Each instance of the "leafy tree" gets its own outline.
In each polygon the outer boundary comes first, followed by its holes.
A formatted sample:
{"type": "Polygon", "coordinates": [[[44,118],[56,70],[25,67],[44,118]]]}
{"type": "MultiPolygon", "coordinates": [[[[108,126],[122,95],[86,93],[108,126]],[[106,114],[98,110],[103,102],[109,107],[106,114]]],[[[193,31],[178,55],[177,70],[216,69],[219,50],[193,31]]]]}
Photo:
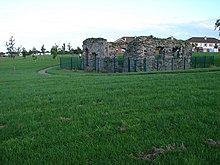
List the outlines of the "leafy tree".
{"type": "Polygon", "coordinates": [[[75,51],[72,47],[69,52],[71,54],[75,54],[75,51]]]}
{"type": "Polygon", "coordinates": [[[82,51],[80,47],[75,48],[77,49],[71,49],[71,53],[74,54],[78,54],[76,55],[82,54],[83,51],[82,51]]]}
{"type": "Polygon", "coordinates": [[[42,52],[44,56],[46,50],[44,46],[44,43],[41,48],[41,54],[42,52]]]}
{"type": "Polygon", "coordinates": [[[18,47],[16,49],[16,54],[19,55],[20,54],[22,50],[22,46],[18,47]]]}
{"type": "Polygon", "coordinates": [[[66,46],[64,42],[62,46],[62,51],[65,52],[66,48],[66,46]]]}
{"type": "Polygon", "coordinates": [[[64,42],[63,44],[60,49],[59,47],[58,49],[58,53],[61,54],[66,54],[66,44],[64,42]]]}
{"type": "Polygon", "coordinates": [[[82,54],[83,51],[82,51],[80,47],[75,48],[77,49],[70,48],[72,49],[68,52],[71,54],[78,54],[76,55],[82,54]]]}
{"type": "Polygon", "coordinates": [[[62,54],[62,48],[61,48],[55,43],[54,47],[56,48],[57,54],[62,54]]]}
{"type": "Polygon", "coordinates": [[[56,45],[52,46],[51,51],[52,58],[55,59],[57,57],[58,51],[58,46],[55,44],[56,45]]]}
{"type": "Polygon", "coordinates": [[[32,50],[32,55],[36,55],[38,51],[37,51],[36,47],[33,47],[32,50]]]}
{"type": "Polygon", "coordinates": [[[218,19],[215,24],[215,30],[218,29],[219,31],[219,38],[220,36],[220,19],[218,19]]]}
{"type": "Polygon", "coordinates": [[[14,45],[15,45],[15,38],[14,40],[12,35],[8,42],[6,42],[6,45],[7,51],[9,55],[9,57],[15,58],[16,53],[16,49],[14,45]]]}
{"type": "Polygon", "coordinates": [[[32,50],[29,50],[28,53],[28,55],[32,55],[32,50]]]}
{"type": "MultiPolygon", "coordinates": [[[[12,35],[8,42],[6,42],[6,47],[10,58],[11,57],[14,59],[17,54],[18,56],[21,51],[21,46],[17,48],[15,46],[15,38],[14,40],[12,35]]],[[[15,62],[13,62],[13,67],[15,71],[15,62]]]]}
{"type": "Polygon", "coordinates": [[[218,19],[215,24],[215,31],[218,27],[220,32],[220,19],[218,19]]]}
{"type": "Polygon", "coordinates": [[[68,43],[67,48],[69,53],[71,51],[72,45],[71,47],[70,43],[68,43]]]}
{"type": "Polygon", "coordinates": [[[31,51],[32,53],[33,60],[36,60],[37,58],[37,56],[36,56],[38,52],[38,51],[34,46],[31,51]]]}
{"type": "Polygon", "coordinates": [[[77,50],[77,54],[82,54],[83,52],[80,47],[76,47],[78,48],[75,50],[77,50]]]}
{"type": "Polygon", "coordinates": [[[28,54],[27,50],[23,47],[21,52],[24,58],[26,58],[26,57],[28,54]]]}

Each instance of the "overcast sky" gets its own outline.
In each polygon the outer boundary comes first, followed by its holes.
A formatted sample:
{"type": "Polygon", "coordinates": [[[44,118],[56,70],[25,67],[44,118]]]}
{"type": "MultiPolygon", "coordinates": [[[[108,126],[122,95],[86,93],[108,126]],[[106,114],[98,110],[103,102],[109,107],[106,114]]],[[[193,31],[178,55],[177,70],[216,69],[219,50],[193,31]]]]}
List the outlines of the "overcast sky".
{"type": "Polygon", "coordinates": [[[13,35],[15,39],[15,46],[17,47],[21,45],[28,50],[35,46],[39,51],[43,43],[48,51],[54,43],[61,45],[64,43],[68,44],[70,42],[73,47],[82,46],[82,41],[90,37],[102,37],[107,39],[113,41],[123,36],[129,36],[152,35],[165,38],[172,36],[179,39],[187,39],[193,36],[199,36],[218,37],[218,32],[214,30],[214,24],[220,17],[219,10],[220,4],[220,0],[0,0],[0,51],[6,52],[5,42],[13,35]]]}

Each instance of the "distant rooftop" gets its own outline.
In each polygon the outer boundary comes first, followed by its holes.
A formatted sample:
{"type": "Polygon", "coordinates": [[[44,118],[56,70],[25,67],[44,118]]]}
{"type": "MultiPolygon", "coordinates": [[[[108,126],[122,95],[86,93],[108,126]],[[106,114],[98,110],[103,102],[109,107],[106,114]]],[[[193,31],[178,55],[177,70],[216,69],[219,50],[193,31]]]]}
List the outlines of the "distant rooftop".
{"type": "Polygon", "coordinates": [[[196,43],[220,43],[220,40],[216,39],[217,38],[203,37],[193,37],[189,39],[188,40],[188,41],[196,43]]]}

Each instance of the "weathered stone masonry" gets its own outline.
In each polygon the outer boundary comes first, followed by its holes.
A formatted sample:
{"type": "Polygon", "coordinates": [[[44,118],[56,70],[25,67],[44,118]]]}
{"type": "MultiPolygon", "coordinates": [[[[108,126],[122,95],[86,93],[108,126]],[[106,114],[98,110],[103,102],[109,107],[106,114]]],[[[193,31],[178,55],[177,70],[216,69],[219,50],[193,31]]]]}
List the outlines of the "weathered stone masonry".
{"type": "MultiPolygon", "coordinates": [[[[144,67],[149,71],[158,70],[185,69],[190,68],[190,64],[191,52],[192,48],[190,43],[186,41],[178,40],[173,38],[163,39],[156,38],[152,36],[140,36],[142,37],[137,37],[127,45],[127,48],[124,54],[123,61],[123,72],[134,71],[144,71],[144,67]]],[[[119,45],[112,43],[106,41],[108,40],[101,38],[88,38],[83,43],[83,49],[84,69],[88,71],[93,71],[98,70],[101,72],[113,72],[119,69],[117,61],[117,49],[119,45]]]]}
{"type": "Polygon", "coordinates": [[[144,60],[146,57],[146,62],[147,70],[149,71],[156,70],[158,70],[184,69],[184,65],[186,69],[190,68],[190,62],[192,51],[191,53],[192,48],[190,43],[185,41],[179,40],[177,40],[173,38],[163,39],[155,38],[152,36],[141,36],[143,37],[138,37],[134,40],[129,43],[126,51],[124,54],[124,71],[128,71],[128,57],[130,60],[130,71],[134,71],[134,63],[136,63],[136,71],[143,71],[144,64],[144,60]]]}
{"type": "Polygon", "coordinates": [[[117,60],[116,54],[117,56],[117,50],[115,45],[114,47],[114,43],[107,42],[107,40],[102,38],[88,38],[90,39],[86,39],[83,43],[83,53],[84,65],[84,69],[88,71],[97,71],[97,70],[101,72],[114,72],[114,67],[117,68],[115,60],[117,60]]]}

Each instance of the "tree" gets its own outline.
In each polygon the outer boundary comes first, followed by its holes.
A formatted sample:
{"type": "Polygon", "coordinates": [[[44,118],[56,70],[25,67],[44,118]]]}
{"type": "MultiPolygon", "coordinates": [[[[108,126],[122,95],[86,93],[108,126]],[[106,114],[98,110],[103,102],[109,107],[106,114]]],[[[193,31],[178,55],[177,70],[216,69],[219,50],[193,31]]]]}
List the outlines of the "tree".
{"type": "Polygon", "coordinates": [[[215,31],[218,27],[220,32],[220,19],[218,19],[215,24],[215,31]]]}
{"type": "Polygon", "coordinates": [[[218,29],[219,31],[219,38],[220,36],[220,19],[218,19],[215,24],[215,30],[218,29]]]}
{"type": "Polygon", "coordinates": [[[24,58],[26,58],[26,57],[28,54],[27,50],[23,47],[21,52],[24,58]]]}
{"type": "Polygon", "coordinates": [[[55,44],[56,45],[52,46],[51,51],[52,58],[55,59],[57,57],[58,51],[58,46],[55,44]]]}
{"type": "Polygon", "coordinates": [[[16,49],[16,54],[19,55],[20,54],[22,50],[22,46],[18,47],[16,49]]]}
{"type": "Polygon", "coordinates": [[[66,52],[66,44],[64,42],[63,44],[60,49],[59,47],[58,50],[59,54],[65,54],[66,52]]]}
{"type": "Polygon", "coordinates": [[[71,54],[75,54],[75,51],[72,47],[69,52],[71,54]]]}
{"type": "Polygon", "coordinates": [[[28,55],[32,55],[32,50],[29,50],[28,53],[28,55]]]}
{"type": "Polygon", "coordinates": [[[37,56],[36,56],[38,52],[38,51],[34,46],[31,51],[32,53],[33,60],[36,60],[37,58],[37,56]]]}
{"type": "Polygon", "coordinates": [[[65,52],[66,48],[65,42],[64,44],[63,42],[62,51],[65,52]]]}
{"type": "Polygon", "coordinates": [[[73,47],[69,44],[71,43],[68,43],[67,48],[69,53],[71,51],[71,47],[73,47]]]}
{"type": "Polygon", "coordinates": [[[33,47],[32,50],[32,55],[36,55],[38,51],[37,51],[36,47],[33,47]]]}
{"type": "Polygon", "coordinates": [[[83,52],[80,47],[76,47],[78,48],[75,50],[77,50],[77,54],[82,54],[83,52]]]}
{"type": "MultiPolygon", "coordinates": [[[[14,40],[12,35],[8,42],[6,42],[6,47],[10,58],[11,57],[14,59],[17,54],[18,56],[21,51],[21,46],[17,48],[15,48],[15,38],[14,40]]],[[[13,67],[15,71],[16,66],[15,68],[15,62],[13,62],[13,67]]]]}
{"type": "Polygon", "coordinates": [[[14,47],[15,43],[15,38],[14,40],[12,35],[8,42],[6,42],[6,45],[7,51],[9,55],[9,57],[15,58],[16,52],[16,48],[14,47]]]}
{"type": "Polygon", "coordinates": [[[41,54],[42,52],[44,56],[46,50],[44,46],[44,43],[41,48],[41,54]]]}

